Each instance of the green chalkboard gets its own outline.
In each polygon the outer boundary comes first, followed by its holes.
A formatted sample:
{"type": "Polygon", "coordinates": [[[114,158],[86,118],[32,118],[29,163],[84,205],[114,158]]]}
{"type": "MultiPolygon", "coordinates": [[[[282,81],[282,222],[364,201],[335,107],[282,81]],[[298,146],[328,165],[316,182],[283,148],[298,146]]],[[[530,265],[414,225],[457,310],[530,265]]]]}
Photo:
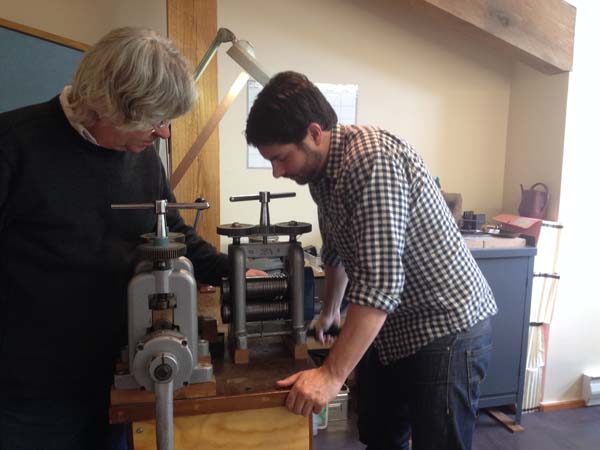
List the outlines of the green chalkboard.
{"type": "Polygon", "coordinates": [[[52,39],[52,35],[40,31],[37,36],[35,30],[20,26],[12,27],[9,22],[2,20],[0,24],[0,113],[23,106],[46,101],[58,94],[66,84],[69,84],[75,69],[83,55],[83,50],[52,39]]]}

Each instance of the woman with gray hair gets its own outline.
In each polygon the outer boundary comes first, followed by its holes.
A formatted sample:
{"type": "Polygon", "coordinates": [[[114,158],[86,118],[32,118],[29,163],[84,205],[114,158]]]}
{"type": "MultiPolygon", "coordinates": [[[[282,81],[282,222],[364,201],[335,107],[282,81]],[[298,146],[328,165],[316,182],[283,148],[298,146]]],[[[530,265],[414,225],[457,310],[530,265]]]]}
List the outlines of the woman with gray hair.
{"type": "MultiPolygon", "coordinates": [[[[111,31],[85,54],[70,85],[48,102],[0,114],[0,286],[0,450],[90,450],[107,448],[109,388],[112,382],[113,359],[126,339],[126,288],[133,271],[135,246],[140,235],[153,229],[156,220],[152,211],[112,211],[110,203],[147,203],[159,199],[175,200],[153,144],[157,138],[169,138],[169,121],[189,111],[197,96],[188,63],[171,41],[150,30],[130,27],[111,31]]],[[[188,227],[177,212],[168,212],[168,229],[186,234],[187,256],[192,260],[198,281],[217,285],[228,272],[228,259],[188,227]]]]}

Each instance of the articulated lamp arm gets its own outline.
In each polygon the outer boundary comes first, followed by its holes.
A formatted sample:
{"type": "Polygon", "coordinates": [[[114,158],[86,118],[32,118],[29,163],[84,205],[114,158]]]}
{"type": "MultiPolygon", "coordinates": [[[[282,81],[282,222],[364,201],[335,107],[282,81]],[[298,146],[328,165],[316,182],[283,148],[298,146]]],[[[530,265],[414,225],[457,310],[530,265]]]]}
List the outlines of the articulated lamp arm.
{"type": "Polygon", "coordinates": [[[194,73],[195,81],[199,79],[221,44],[227,42],[232,42],[232,46],[228,49],[227,54],[248,74],[238,78],[216,110],[208,120],[193,144],[170,177],[171,188],[175,189],[213,132],[217,127],[220,121],[245,84],[248,75],[264,86],[268,81],[270,77],[257,61],[252,45],[247,41],[237,39],[231,31],[225,28],[220,28],[196,69],[194,73]]]}

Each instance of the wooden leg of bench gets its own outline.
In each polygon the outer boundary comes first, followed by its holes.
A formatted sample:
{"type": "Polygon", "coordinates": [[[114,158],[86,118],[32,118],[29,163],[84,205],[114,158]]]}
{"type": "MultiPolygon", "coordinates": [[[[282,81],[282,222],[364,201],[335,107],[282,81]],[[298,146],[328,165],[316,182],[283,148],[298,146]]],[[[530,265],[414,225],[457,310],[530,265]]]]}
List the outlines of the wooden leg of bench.
{"type": "Polygon", "coordinates": [[[485,409],[486,413],[499,422],[510,431],[514,433],[515,432],[520,432],[524,431],[524,427],[517,423],[509,416],[503,412],[498,409],[492,408],[488,408],[490,409],[485,409]]]}

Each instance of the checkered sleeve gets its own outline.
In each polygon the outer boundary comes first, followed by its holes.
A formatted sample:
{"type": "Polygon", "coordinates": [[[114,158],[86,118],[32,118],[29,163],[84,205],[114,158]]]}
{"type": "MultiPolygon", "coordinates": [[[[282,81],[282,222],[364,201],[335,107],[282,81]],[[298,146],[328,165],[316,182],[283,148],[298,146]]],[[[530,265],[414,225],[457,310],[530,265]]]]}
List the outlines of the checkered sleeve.
{"type": "Polygon", "coordinates": [[[404,250],[406,230],[409,214],[409,184],[398,154],[374,151],[356,160],[357,169],[351,172],[356,176],[349,181],[356,191],[348,196],[348,201],[355,203],[351,226],[351,231],[356,252],[350,276],[351,282],[347,295],[347,300],[353,303],[378,308],[390,313],[398,307],[404,284],[405,276],[402,259],[404,250]]]}

